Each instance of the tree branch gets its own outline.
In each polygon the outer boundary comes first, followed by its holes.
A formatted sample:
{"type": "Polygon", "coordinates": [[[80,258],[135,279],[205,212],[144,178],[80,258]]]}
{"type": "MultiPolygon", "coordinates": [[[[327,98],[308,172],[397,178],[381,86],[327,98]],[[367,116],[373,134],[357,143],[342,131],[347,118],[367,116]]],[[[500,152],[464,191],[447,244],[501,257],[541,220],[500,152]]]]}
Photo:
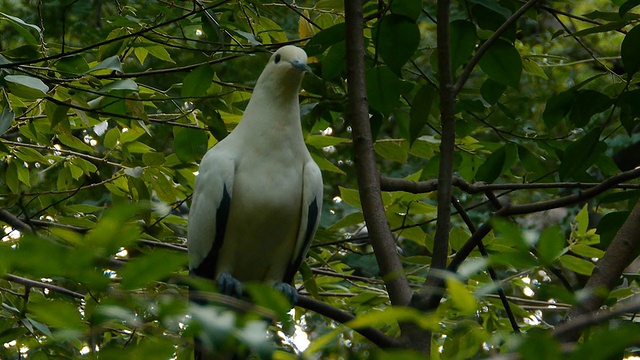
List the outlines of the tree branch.
{"type": "Polygon", "coordinates": [[[393,305],[408,305],[411,295],[411,290],[399,257],[397,253],[394,239],[389,227],[380,191],[380,175],[375,160],[369,117],[365,78],[365,56],[366,52],[363,41],[363,23],[362,0],[345,0],[345,13],[347,53],[349,114],[353,129],[353,136],[354,156],[359,192],[366,224],[369,231],[376,258],[391,301],[393,305]]]}
{"type": "Polygon", "coordinates": [[[452,77],[450,47],[450,28],[449,21],[450,1],[440,0],[437,4],[437,45],[440,105],[441,137],[439,170],[437,182],[437,221],[430,270],[421,290],[412,297],[411,306],[426,312],[438,304],[427,301],[433,295],[441,298],[443,282],[441,277],[442,271],[446,268],[449,251],[449,238],[451,211],[450,202],[454,180],[453,175],[453,167],[455,151],[455,93],[453,88],[452,77]]]}
{"type": "Polygon", "coordinates": [[[594,316],[589,314],[601,307],[615,285],[623,271],[633,260],[637,250],[640,246],[640,201],[639,201],[610,244],[604,255],[597,263],[583,290],[588,295],[570,309],[564,320],[568,330],[563,330],[559,336],[566,341],[576,341],[580,336],[580,331],[584,326],[571,324],[587,320],[579,320],[584,316],[594,316]]]}
{"type": "MultiPolygon", "coordinates": [[[[348,313],[322,302],[306,296],[300,296],[297,304],[296,305],[315,312],[331,319],[341,324],[345,324],[352,320],[356,319],[356,317],[348,313]]],[[[368,327],[366,328],[357,328],[352,330],[357,332],[377,345],[382,348],[399,347],[400,343],[395,339],[374,328],[368,327]]]]}
{"type": "Polygon", "coordinates": [[[48,290],[62,294],[68,295],[78,299],[83,299],[86,297],[84,295],[65,288],[48,283],[33,280],[25,278],[10,274],[5,274],[4,278],[9,281],[23,285],[27,287],[48,289],[48,290]]]}
{"type": "MultiPolygon", "coordinates": [[[[454,96],[460,91],[468,79],[473,70],[480,60],[481,58],[496,40],[504,34],[512,24],[531,8],[539,0],[529,0],[519,9],[506,20],[496,31],[496,32],[479,47],[475,54],[461,73],[453,89],[454,96]]],[[[441,49],[439,45],[437,49],[441,49]]]]}
{"type": "Polygon", "coordinates": [[[611,319],[630,313],[637,313],[640,309],[640,295],[636,295],[631,298],[615,306],[609,310],[595,313],[585,313],[570,319],[572,320],[557,327],[552,331],[552,335],[561,339],[569,337],[588,327],[601,324],[611,319]]]}

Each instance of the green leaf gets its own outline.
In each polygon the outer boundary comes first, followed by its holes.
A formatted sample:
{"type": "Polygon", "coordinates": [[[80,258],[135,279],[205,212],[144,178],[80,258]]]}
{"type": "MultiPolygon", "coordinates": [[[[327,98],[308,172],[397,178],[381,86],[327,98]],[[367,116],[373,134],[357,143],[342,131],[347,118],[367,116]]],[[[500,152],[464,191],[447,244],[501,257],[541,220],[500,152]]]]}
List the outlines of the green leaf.
{"type": "Polygon", "coordinates": [[[408,147],[405,141],[400,142],[392,141],[394,142],[385,141],[383,142],[375,142],[374,147],[376,152],[383,157],[389,160],[395,161],[403,164],[407,162],[408,156],[408,147]]]}
{"type": "Polygon", "coordinates": [[[89,70],[89,67],[85,59],[82,55],[78,54],[76,55],[66,56],[62,58],[56,62],[56,69],[61,72],[63,76],[70,77],[78,76],[76,74],[82,74],[89,70]]]}
{"type": "Polygon", "coordinates": [[[340,196],[344,202],[348,204],[357,208],[360,208],[361,206],[360,198],[358,190],[354,189],[349,189],[339,186],[340,196]]]}
{"type": "Polygon", "coordinates": [[[131,290],[144,287],[155,281],[163,280],[186,265],[188,260],[184,253],[161,249],[155,249],[149,253],[128,261],[118,272],[121,276],[121,287],[126,290],[131,290]]]}
{"type": "Polygon", "coordinates": [[[483,83],[480,89],[480,93],[483,98],[487,102],[492,105],[498,102],[498,101],[506,89],[506,85],[497,82],[489,78],[487,78],[483,83]]]}
{"type": "Polygon", "coordinates": [[[68,134],[61,133],[57,135],[57,136],[61,143],[76,150],[79,150],[88,153],[93,153],[94,149],[93,148],[77,138],[68,134]]]}
{"type": "Polygon", "coordinates": [[[575,244],[570,247],[570,250],[574,253],[581,256],[589,258],[600,258],[604,255],[604,251],[601,250],[597,248],[584,244],[575,244]]]}
{"type": "Polygon", "coordinates": [[[490,154],[482,165],[479,166],[478,170],[475,175],[475,180],[490,183],[494,182],[501,174],[504,167],[505,167],[507,156],[506,150],[506,146],[503,146],[498,149],[490,154]]]}
{"type": "Polygon", "coordinates": [[[35,318],[44,323],[58,329],[79,329],[84,330],[89,327],[82,321],[78,305],[62,300],[54,300],[52,301],[38,302],[30,303],[29,309],[35,316],[35,318]]]}
{"type": "Polygon", "coordinates": [[[399,101],[400,91],[400,81],[396,75],[386,66],[370,68],[366,73],[366,82],[367,94],[370,106],[376,110],[386,115],[392,114],[399,101]]]}
{"type": "Polygon", "coordinates": [[[118,90],[122,90],[129,91],[138,92],[140,91],[139,87],[136,82],[130,79],[122,79],[124,80],[119,80],[111,82],[104,86],[100,91],[102,92],[106,92],[118,90]]]}
{"type": "Polygon", "coordinates": [[[201,109],[202,117],[201,115],[201,120],[206,124],[209,131],[216,139],[216,140],[220,141],[226,137],[229,133],[227,129],[226,125],[220,113],[216,108],[211,101],[207,101],[198,105],[201,109]]]}
{"type": "Polygon", "coordinates": [[[477,40],[476,27],[472,22],[464,20],[455,20],[450,23],[451,63],[451,69],[454,71],[468,61],[472,53],[475,49],[477,40]]]}
{"type": "Polygon", "coordinates": [[[590,122],[591,117],[610,108],[612,101],[609,97],[595,90],[581,90],[576,93],[576,97],[570,114],[569,119],[576,127],[584,127],[590,122]]]}
{"type": "Polygon", "coordinates": [[[593,163],[592,158],[603,150],[601,149],[597,149],[602,128],[596,128],[582,137],[581,139],[569,145],[564,151],[559,169],[559,175],[561,180],[567,179],[587,169],[593,163]]]}
{"type": "Polygon", "coordinates": [[[3,135],[10,127],[15,117],[15,113],[10,109],[8,108],[4,108],[0,114],[0,135],[3,135]]]}
{"type": "Polygon", "coordinates": [[[636,26],[628,32],[622,42],[621,47],[621,54],[622,60],[625,70],[629,77],[636,73],[640,68],[640,25],[636,26]]]}
{"type": "Polygon", "coordinates": [[[412,103],[410,113],[409,140],[411,146],[419,136],[422,130],[428,121],[432,106],[438,95],[436,89],[429,85],[423,85],[418,91],[412,100],[412,103]]]}
{"type": "Polygon", "coordinates": [[[566,241],[562,229],[558,226],[552,226],[544,228],[536,245],[538,255],[544,265],[550,265],[561,255],[564,249],[566,241]]]}
{"type": "Polygon", "coordinates": [[[320,156],[318,156],[312,153],[311,155],[314,161],[318,165],[320,169],[324,171],[328,171],[336,173],[343,175],[346,175],[344,171],[343,171],[331,162],[324,157],[320,156]]]}
{"type": "Polygon", "coordinates": [[[109,70],[116,71],[120,73],[124,73],[123,72],[121,65],[120,59],[116,54],[105,59],[95,66],[84,72],[86,74],[94,72],[100,70],[109,70]]]}
{"type": "Polygon", "coordinates": [[[464,314],[471,315],[475,313],[478,307],[477,302],[473,294],[469,292],[463,283],[451,276],[445,279],[445,284],[450,296],[450,300],[453,302],[454,306],[458,309],[464,314]]]}
{"type": "Polygon", "coordinates": [[[207,64],[198,67],[186,75],[183,81],[181,92],[181,97],[186,98],[203,96],[212,83],[215,74],[211,66],[207,64]]]}
{"type": "Polygon", "coordinates": [[[548,171],[542,160],[540,156],[537,156],[523,146],[519,145],[517,146],[518,152],[518,156],[522,165],[523,165],[526,170],[536,175],[540,175],[544,174],[548,171]]]}
{"type": "Polygon", "coordinates": [[[319,135],[310,135],[305,138],[305,143],[310,146],[317,148],[322,148],[328,146],[333,146],[349,142],[349,139],[339,137],[319,135]]]}
{"type": "Polygon", "coordinates": [[[640,0],[629,0],[620,6],[619,11],[619,16],[622,17],[628,12],[639,5],[640,5],[640,0]]]}
{"type": "Polygon", "coordinates": [[[20,36],[30,44],[39,46],[40,42],[39,38],[33,35],[31,31],[35,31],[39,36],[42,31],[38,26],[31,24],[27,23],[23,20],[19,18],[0,12],[0,18],[6,19],[11,25],[20,35],[20,36]]]}
{"type": "Polygon", "coordinates": [[[322,76],[324,80],[332,80],[338,77],[344,73],[346,69],[346,41],[341,41],[341,42],[334,44],[330,47],[328,52],[326,56],[322,62],[322,76]]]}
{"type": "Polygon", "coordinates": [[[44,97],[50,88],[39,79],[31,76],[23,75],[6,75],[4,79],[12,93],[17,96],[28,99],[36,99],[44,97]]]}
{"type": "Polygon", "coordinates": [[[548,99],[543,115],[543,119],[548,129],[551,129],[560,123],[563,118],[572,110],[576,97],[576,91],[569,90],[560,93],[548,99]]]}
{"type": "Polygon", "coordinates": [[[345,23],[340,23],[325,29],[315,34],[309,41],[304,48],[309,57],[314,56],[321,54],[332,45],[345,40],[345,23]]]}
{"type": "Polygon", "coordinates": [[[203,157],[207,150],[208,142],[207,136],[205,132],[198,129],[178,127],[174,127],[173,131],[174,133],[174,139],[173,146],[176,154],[182,163],[190,163],[188,162],[198,161],[203,157]]]}
{"type": "Polygon", "coordinates": [[[154,46],[150,46],[145,48],[148,52],[151,55],[157,58],[158,59],[171,63],[175,64],[175,62],[171,57],[170,55],[164,46],[156,45],[154,46]]]}
{"type": "Polygon", "coordinates": [[[493,80],[499,83],[516,88],[518,87],[523,67],[521,58],[519,52],[513,45],[506,41],[498,38],[487,51],[484,56],[480,59],[479,64],[482,70],[493,80]]]}
{"type": "Polygon", "coordinates": [[[598,224],[597,231],[596,233],[600,235],[600,249],[607,249],[615,236],[628,217],[630,213],[629,211],[620,211],[618,212],[612,212],[607,214],[602,218],[598,224]]]}
{"type": "Polygon", "coordinates": [[[576,257],[572,255],[564,255],[560,257],[560,262],[562,265],[570,270],[583,275],[590,276],[594,269],[595,265],[589,261],[576,257]]]}
{"type": "Polygon", "coordinates": [[[534,76],[540,77],[541,78],[547,80],[549,79],[545,72],[544,71],[540,66],[540,65],[531,59],[527,58],[525,58],[523,62],[523,67],[526,72],[534,76]]]}
{"type": "Polygon", "coordinates": [[[405,16],[415,21],[417,20],[421,13],[422,9],[422,0],[403,0],[401,1],[395,1],[391,2],[391,9],[392,13],[405,16]]]}
{"type": "Polygon", "coordinates": [[[376,47],[380,56],[388,67],[399,75],[403,66],[413,55],[417,49],[420,42],[420,31],[417,24],[409,18],[401,15],[391,14],[385,16],[379,21],[374,34],[376,43],[376,47]]]}

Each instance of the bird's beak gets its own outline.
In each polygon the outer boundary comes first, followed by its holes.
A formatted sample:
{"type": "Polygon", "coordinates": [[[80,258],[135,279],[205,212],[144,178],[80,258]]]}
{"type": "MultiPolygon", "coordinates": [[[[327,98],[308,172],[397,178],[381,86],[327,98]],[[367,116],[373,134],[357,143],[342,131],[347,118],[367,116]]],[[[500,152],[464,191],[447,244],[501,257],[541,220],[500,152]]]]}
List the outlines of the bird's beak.
{"type": "Polygon", "coordinates": [[[291,63],[293,67],[301,71],[307,72],[311,74],[313,74],[313,72],[311,68],[305,63],[304,63],[299,60],[292,60],[291,63]]]}

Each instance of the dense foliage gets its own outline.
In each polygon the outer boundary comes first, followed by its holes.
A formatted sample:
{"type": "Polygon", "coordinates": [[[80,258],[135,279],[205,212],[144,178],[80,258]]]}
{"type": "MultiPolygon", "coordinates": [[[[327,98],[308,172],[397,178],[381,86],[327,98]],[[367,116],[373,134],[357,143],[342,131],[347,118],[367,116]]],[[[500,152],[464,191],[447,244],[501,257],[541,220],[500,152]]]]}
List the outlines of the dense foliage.
{"type": "Polygon", "coordinates": [[[139,1],[7,0],[0,6],[0,222],[4,231],[0,247],[0,359],[93,358],[191,358],[193,333],[205,331],[221,351],[242,347],[261,357],[293,358],[297,355],[342,358],[401,356],[421,359],[425,350],[435,359],[465,359],[507,354],[514,357],[556,359],[565,351],[572,358],[602,359],[633,353],[640,340],[633,314],[640,309],[637,267],[627,267],[640,248],[639,214],[629,215],[640,197],[640,90],[636,73],[640,70],[640,0],[563,2],[469,0],[452,3],[415,0],[366,1],[363,5],[366,85],[371,133],[352,124],[346,77],[354,74],[346,56],[354,47],[352,22],[341,1],[139,1]],[[212,285],[187,278],[186,219],[198,163],[206,150],[235,128],[270,51],[291,42],[306,49],[315,74],[306,76],[300,98],[306,143],[324,174],[326,200],[319,232],[295,283],[304,297],[293,313],[278,292],[256,283],[249,287],[254,304],[211,295],[223,307],[189,307],[186,283],[210,290],[212,285]],[[382,183],[365,183],[356,167],[366,160],[357,145],[364,138],[372,139],[382,183]],[[390,241],[378,241],[380,221],[360,198],[364,188],[380,196],[390,241]],[[450,7],[450,20],[437,24],[442,8],[450,7]],[[265,318],[274,319],[265,338],[265,318]],[[452,201],[436,201],[452,190],[452,201]],[[410,289],[412,301],[398,290],[410,289]],[[452,165],[454,178],[442,170],[452,165]],[[441,209],[452,206],[452,216],[441,209]]]}

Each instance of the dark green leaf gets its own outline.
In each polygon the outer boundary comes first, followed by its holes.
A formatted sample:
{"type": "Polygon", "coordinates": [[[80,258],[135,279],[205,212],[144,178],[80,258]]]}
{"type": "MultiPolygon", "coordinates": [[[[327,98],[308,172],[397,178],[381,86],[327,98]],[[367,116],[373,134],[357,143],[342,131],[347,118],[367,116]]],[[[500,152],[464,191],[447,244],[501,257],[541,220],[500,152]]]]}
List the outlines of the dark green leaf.
{"type": "Polygon", "coordinates": [[[602,129],[600,128],[596,128],[582,137],[581,139],[569,145],[564,152],[559,169],[559,173],[560,179],[565,180],[576,174],[581,170],[586,170],[593,162],[588,160],[596,153],[596,149],[602,129]]]}
{"type": "Polygon", "coordinates": [[[412,100],[410,115],[409,136],[410,145],[413,145],[414,141],[419,137],[421,131],[428,121],[432,106],[438,95],[436,90],[431,85],[426,85],[421,87],[412,100]]]}
{"type": "Polygon", "coordinates": [[[621,55],[623,64],[625,68],[626,73],[631,76],[637,72],[640,68],[640,24],[629,31],[622,42],[621,49],[621,55]]]}
{"type": "Polygon", "coordinates": [[[19,18],[0,12],[0,19],[5,18],[11,25],[21,36],[25,40],[29,43],[33,45],[40,44],[39,38],[32,34],[35,32],[40,36],[41,30],[38,26],[31,24],[27,23],[23,20],[19,18]]]}
{"type": "Polygon", "coordinates": [[[63,76],[73,77],[84,73],[90,69],[84,57],[80,55],[72,55],[70,56],[66,56],[60,59],[56,64],[56,69],[61,72],[63,76]]]}
{"type": "Polygon", "coordinates": [[[217,109],[213,105],[210,101],[208,101],[200,105],[202,113],[202,121],[206,124],[209,131],[219,142],[228,135],[228,131],[225,123],[217,109]]]}
{"type": "Polygon", "coordinates": [[[187,258],[184,253],[161,249],[155,249],[149,253],[139,257],[130,260],[118,271],[121,276],[121,286],[127,290],[131,290],[147,286],[152,282],[164,279],[184,266],[187,262],[187,258]]]}
{"type": "Polygon", "coordinates": [[[395,73],[399,75],[402,67],[413,55],[417,48],[420,42],[420,31],[416,23],[405,16],[391,14],[385,16],[378,22],[378,26],[375,29],[375,35],[376,47],[380,56],[384,61],[395,73]]]}
{"type": "Polygon", "coordinates": [[[0,135],[4,134],[10,127],[15,117],[15,113],[10,109],[8,108],[4,108],[0,114],[0,135]]]}
{"type": "Polygon", "coordinates": [[[535,175],[541,175],[545,173],[547,169],[540,157],[534,154],[523,146],[518,145],[518,156],[520,161],[527,171],[531,172],[535,175]]]}
{"type": "Polygon", "coordinates": [[[366,80],[367,94],[370,106],[376,110],[386,115],[388,115],[392,113],[398,103],[400,94],[400,81],[396,75],[386,66],[370,68],[366,74],[366,80]]]}
{"type": "Polygon", "coordinates": [[[188,128],[174,127],[174,140],[173,144],[175,152],[180,161],[184,163],[187,163],[200,160],[207,150],[208,139],[206,134],[203,130],[188,128]]]}
{"type": "Polygon", "coordinates": [[[62,300],[52,300],[54,301],[38,302],[30,302],[30,310],[38,320],[53,327],[61,329],[85,329],[89,327],[81,319],[78,305],[62,300]]]}
{"type": "Polygon", "coordinates": [[[7,83],[11,91],[14,95],[28,99],[33,99],[42,98],[49,91],[49,87],[39,79],[31,76],[23,75],[8,75],[3,78],[7,83]]]}
{"type": "Polygon", "coordinates": [[[480,60],[479,64],[483,71],[493,80],[499,83],[516,88],[518,87],[523,67],[521,58],[517,49],[510,43],[501,39],[497,39],[480,60]]]}
{"type": "Polygon", "coordinates": [[[206,64],[198,67],[185,76],[182,86],[181,93],[181,97],[186,98],[203,96],[212,83],[214,75],[214,72],[210,65],[206,64]]]}
{"type": "Polygon", "coordinates": [[[415,21],[416,21],[421,13],[422,7],[422,0],[403,0],[401,1],[395,1],[391,2],[391,9],[392,13],[405,16],[415,21]]]}
{"type": "Polygon", "coordinates": [[[576,97],[575,91],[569,90],[560,93],[550,98],[547,102],[543,115],[543,119],[548,129],[551,129],[560,123],[560,122],[571,110],[575,101],[576,97]]]}
{"type": "Polygon", "coordinates": [[[338,77],[344,73],[346,69],[346,44],[343,40],[341,42],[334,44],[330,47],[328,52],[326,56],[322,62],[322,76],[324,80],[331,80],[338,77]]]}
{"type": "Polygon", "coordinates": [[[477,181],[481,181],[485,182],[490,183],[494,182],[501,174],[506,162],[507,155],[505,146],[498,149],[490,154],[482,165],[480,165],[476,173],[475,178],[477,181]]]}
{"type": "Polygon", "coordinates": [[[487,78],[483,83],[480,89],[480,93],[484,100],[488,103],[493,105],[498,101],[506,89],[506,86],[491,79],[487,78]]]}
{"type": "Polygon", "coordinates": [[[612,212],[605,215],[600,221],[598,225],[596,233],[600,236],[600,242],[599,247],[604,250],[606,250],[617,233],[620,229],[622,225],[627,219],[630,213],[629,211],[620,211],[618,212],[612,212]]]}
{"type": "Polygon", "coordinates": [[[629,135],[632,135],[635,128],[640,122],[638,118],[637,114],[640,114],[640,90],[637,89],[635,90],[625,92],[620,96],[616,105],[621,108],[620,116],[620,120],[623,126],[629,135]]]}
{"type": "Polygon", "coordinates": [[[622,4],[619,9],[619,13],[620,17],[622,17],[628,12],[635,7],[636,7],[640,4],[640,0],[629,0],[622,4]]]}
{"type": "Polygon", "coordinates": [[[340,23],[333,26],[323,30],[314,35],[305,46],[305,50],[309,56],[314,56],[318,55],[322,53],[332,45],[345,40],[345,23],[340,23]]]}
{"type": "Polygon", "coordinates": [[[451,69],[454,71],[468,61],[473,51],[475,50],[477,38],[476,31],[476,27],[472,22],[464,20],[457,20],[450,23],[451,62],[451,69]]]}
{"type": "Polygon", "coordinates": [[[606,110],[610,107],[612,102],[609,97],[595,90],[582,90],[578,91],[570,113],[569,120],[577,127],[583,127],[588,124],[592,116],[606,110]]]}

